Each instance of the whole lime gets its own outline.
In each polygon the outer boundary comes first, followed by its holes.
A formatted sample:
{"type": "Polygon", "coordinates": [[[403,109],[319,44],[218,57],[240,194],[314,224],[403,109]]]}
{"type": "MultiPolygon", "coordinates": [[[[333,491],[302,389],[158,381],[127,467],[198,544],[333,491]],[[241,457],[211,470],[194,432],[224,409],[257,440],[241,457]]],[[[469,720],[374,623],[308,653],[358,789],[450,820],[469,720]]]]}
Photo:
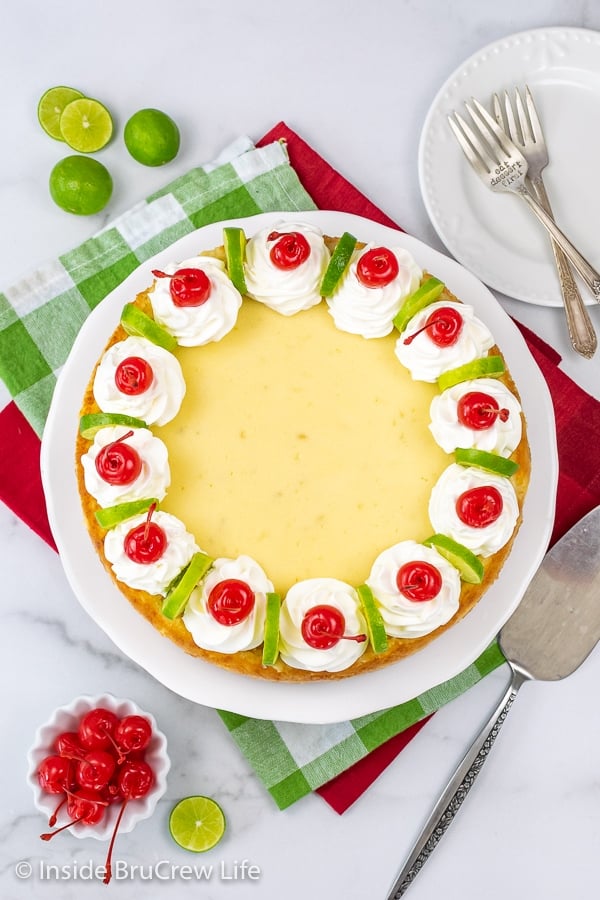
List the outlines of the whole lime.
{"type": "Polygon", "coordinates": [[[90,215],[98,212],[106,206],[112,194],[113,184],[111,175],[103,164],[94,159],[77,155],[73,155],[60,160],[51,171],[49,182],[50,194],[57,205],[68,212],[79,215],[90,215]]]}
{"type": "Polygon", "coordinates": [[[135,113],[127,122],[124,129],[124,141],[128,151],[134,159],[144,165],[151,166],[160,166],[174,159],[179,151],[180,143],[180,132],[175,122],[165,113],[157,109],[145,108],[135,113]]]}

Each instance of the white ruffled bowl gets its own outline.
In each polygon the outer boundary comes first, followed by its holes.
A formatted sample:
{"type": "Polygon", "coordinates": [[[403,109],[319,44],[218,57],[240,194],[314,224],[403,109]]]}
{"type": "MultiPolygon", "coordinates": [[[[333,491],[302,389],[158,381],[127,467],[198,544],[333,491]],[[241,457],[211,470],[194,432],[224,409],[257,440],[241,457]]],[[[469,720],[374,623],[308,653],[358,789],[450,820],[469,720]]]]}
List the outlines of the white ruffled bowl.
{"type": "MultiPolygon", "coordinates": [[[[37,775],[38,768],[45,757],[53,754],[54,741],[61,732],[76,731],[83,715],[92,709],[100,707],[112,711],[119,717],[130,715],[140,715],[148,720],[152,728],[152,737],[143,757],[153,769],[155,778],[154,785],[143,798],[128,801],[119,829],[119,834],[131,831],[138,822],[150,816],[167,787],[166,777],[170,767],[166,737],[158,728],[154,717],[129,700],[118,699],[109,693],[94,697],[85,695],[75,698],[69,705],[56,709],[49,720],[37,730],[33,745],[27,754],[28,768],[27,779],[33,791],[35,807],[49,818],[56,808],[59,796],[42,791],[37,775]]],[[[96,825],[76,823],[67,830],[78,838],[90,837],[106,841],[111,835],[122,804],[116,801],[109,806],[101,822],[96,825]]],[[[62,817],[55,823],[58,828],[63,822],[62,817]]]]}

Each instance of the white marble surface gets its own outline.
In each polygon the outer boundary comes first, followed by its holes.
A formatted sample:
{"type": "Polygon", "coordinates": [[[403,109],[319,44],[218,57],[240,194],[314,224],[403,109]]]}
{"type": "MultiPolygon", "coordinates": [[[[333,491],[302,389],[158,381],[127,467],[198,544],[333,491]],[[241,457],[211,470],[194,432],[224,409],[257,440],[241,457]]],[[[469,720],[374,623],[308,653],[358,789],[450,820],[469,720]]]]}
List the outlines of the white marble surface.
{"type": "MultiPolygon", "coordinates": [[[[2,22],[3,137],[0,146],[0,251],[3,287],[33,265],[82,241],[105,221],[193,165],[212,157],[239,132],[258,137],[282,118],[397,221],[416,236],[442,249],[420,199],[416,160],[421,123],[439,86],[461,61],[487,43],[519,30],[552,25],[600,28],[600,7],[588,0],[507,0],[498,6],[469,0],[408,0],[260,2],[202,0],[56,1],[4,0],[2,22]],[[116,191],[107,212],[88,220],[71,217],[54,207],[47,193],[47,174],[64,149],[40,132],[34,110],[42,90],[55,83],[73,84],[107,102],[121,125],[136,108],[153,105],[168,110],[183,128],[183,149],[169,169],[149,170],[135,165],[117,140],[99,156],[112,169],[116,191]]],[[[178,897],[188,893],[205,897],[382,898],[453,766],[504,690],[508,672],[500,671],[441,711],[350,811],[340,818],[316,795],[278,812],[213,712],[175,697],[125,658],[85,614],[70,591],[56,555],[4,508],[0,509],[0,558],[3,574],[2,633],[3,722],[0,893],[5,900],[107,896],[97,883],[41,879],[40,864],[103,863],[104,846],[67,837],[45,846],[37,837],[43,825],[25,783],[25,754],[35,729],[53,708],[80,693],[108,691],[131,698],[154,713],[169,738],[174,764],[167,795],[153,818],[119,840],[115,857],[147,869],[166,859],[174,867],[197,861],[171,843],[165,826],[173,801],[189,793],[206,793],[221,801],[230,822],[225,841],[201,862],[215,865],[213,877],[199,889],[180,878],[143,880],[134,870],[107,889],[125,897],[178,897]],[[234,862],[246,859],[262,870],[258,881],[231,879],[234,862]],[[33,864],[33,876],[19,880],[14,869],[21,859],[33,864]]],[[[600,656],[597,652],[567,682],[526,685],[462,811],[408,895],[417,898],[554,898],[595,896],[600,825],[597,692],[600,656]]],[[[600,398],[599,358],[589,364],[568,351],[561,312],[499,298],[504,306],[564,354],[564,369],[600,398]]],[[[599,309],[591,310],[600,329],[599,309]]]]}

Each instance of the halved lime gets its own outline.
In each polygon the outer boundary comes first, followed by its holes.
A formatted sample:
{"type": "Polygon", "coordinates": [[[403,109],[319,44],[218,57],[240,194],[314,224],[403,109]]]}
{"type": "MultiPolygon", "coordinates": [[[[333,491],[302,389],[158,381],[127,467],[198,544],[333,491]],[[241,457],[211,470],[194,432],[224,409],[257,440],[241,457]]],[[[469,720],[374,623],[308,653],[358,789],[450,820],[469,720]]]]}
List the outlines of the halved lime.
{"type": "Polygon", "coordinates": [[[169,819],[169,830],[172,837],[177,844],[183,848],[195,852],[204,852],[210,850],[220,841],[224,834],[226,826],[225,817],[221,808],[213,799],[203,796],[190,796],[179,801],[172,810],[169,819]]]}
{"type": "Polygon", "coordinates": [[[124,140],[126,148],[134,159],[142,164],[149,166],[157,166],[162,165],[174,159],[179,150],[180,142],[180,134],[176,123],[165,113],[157,109],[148,108],[137,111],[127,122],[124,131],[124,140]]]}
{"type": "Polygon", "coordinates": [[[416,291],[405,299],[393,322],[398,331],[403,332],[411,318],[418,312],[438,299],[443,291],[445,286],[440,280],[432,276],[425,281],[416,291]]]}
{"type": "Polygon", "coordinates": [[[87,440],[93,440],[97,432],[102,428],[122,425],[128,428],[147,428],[146,424],[143,420],[123,414],[117,413],[105,413],[102,412],[85,414],[80,418],[79,429],[81,436],[87,440]]]}
{"type": "Polygon", "coordinates": [[[206,573],[214,561],[211,557],[201,552],[195,553],[187,567],[174,585],[168,592],[162,605],[162,614],[167,618],[172,620],[182,613],[194,588],[206,573]]]}
{"type": "Polygon", "coordinates": [[[340,238],[332,254],[320,286],[320,294],[324,297],[331,297],[343,276],[351,260],[355,248],[357,244],[357,238],[345,231],[340,238]]]}
{"type": "Polygon", "coordinates": [[[60,119],[64,109],[71,102],[84,96],[79,90],[66,86],[56,86],[47,90],[40,98],[37,109],[38,121],[46,133],[54,139],[63,142],[64,138],[60,130],[60,119]]]}
{"type": "Polygon", "coordinates": [[[369,637],[373,651],[377,654],[385,652],[388,647],[388,640],[383,619],[376,604],[372,591],[368,585],[364,584],[357,588],[357,592],[365,615],[369,637]]]}
{"type": "Polygon", "coordinates": [[[463,581],[468,583],[479,584],[483,580],[484,568],[481,560],[466,547],[446,535],[440,534],[434,534],[423,542],[426,545],[433,547],[458,570],[463,581]]]}
{"type": "Polygon", "coordinates": [[[223,238],[227,269],[231,280],[234,286],[241,294],[245,294],[247,290],[244,269],[244,262],[246,242],[246,237],[243,229],[236,227],[225,227],[223,230],[223,238]]]}
{"type": "Polygon", "coordinates": [[[263,646],[262,663],[265,666],[273,666],[277,660],[279,653],[279,626],[281,602],[280,597],[277,593],[269,592],[266,595],[266,605],[265,626],[263,646]]]}
{"type": "Polygon", "coordinates": [[[477,359],[456,368],[447,371],[441,374],[436,381],[441,392],[442,391],[464,381],[486,376],[497,377],[501,376],[505,371],[504,361],[497,354],[477,359]]]}
{"type": "Polygon", "coordinates": [[[133,303],[127,303],[122,311],[121,318],[121,323],[125,331],[132,336],[143,337],[171,352],[177,347],[177,341],[175,337],[133,303]]]}
{"type": "Polygon", "coordinates": [[[59,125],[62,137],[71,148],[79,152],[92,153],[102,149],[109,141],[113,132],[113,123],[111,115],[104,105],[96,100],[85,97],[81,97],[67,104],[62,112],[59,125]]]}
{"type": "Polygon", "coordinates": [[[79,215],[92,215],[103,209],[112,195],[113,183],[111,175],[104,165],[95,159],[77,155],[71,155],[59,161],[50,172],[49,189],[52,198],[57,205],[68,212],[79,215]]]}
{"type": "Polygon", "coordinates": [[[492,473],[499,474],[506,477],[510,477],[515,474],[519,467],[518,463],[513,460],[506,458],[494,453],[473,448],[455,448],[455,458],[457,463],[466,466],[473,466],[492,473]]]}
{"type": "Polygon", "coordinates": [[[158,500],[155,498],[150,498],[131,501],[118,504],[95,511],[95,516],[100,526],[106,529],[112,528],[118,524],[134,516],[146,512],[154,503],[158,509],[158,500]]]}

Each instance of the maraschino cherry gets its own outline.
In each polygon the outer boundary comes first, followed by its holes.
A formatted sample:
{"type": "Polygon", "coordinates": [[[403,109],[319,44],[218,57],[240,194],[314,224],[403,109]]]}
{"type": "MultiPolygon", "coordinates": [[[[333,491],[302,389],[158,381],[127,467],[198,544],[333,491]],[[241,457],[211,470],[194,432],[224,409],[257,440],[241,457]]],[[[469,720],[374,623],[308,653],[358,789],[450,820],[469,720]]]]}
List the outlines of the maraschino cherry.
{"type": "Polygon", "coordinates": [[[111,860],[116,837],[127,803],[131,800],[139,799],[146,795],[154,784],[154,774],[152,769],[144,760],[126,762],[119,771],[117,786],[119,795],[123,802],[117,818],[107,853],[103,883],[108,884],[112,876],[111,860]]]}
{"type": "Polygon", "coordinates": [[[409,600],[417,602],[430,601],[438,595],[442,586],[442,577],[437,567],[425,561],[418,561],[414,560],[401,566],[396,577],[396,582],[399,592],[409,600]]]}
{"type": "Polygon", "coordinates": [[[121,720],[114,732],[114,738],[118,748],[122,751],[121,755],[144,750],[148,745],[152,736],[152,729],[148,720],[141,716],[137,715],[128,715],[121,720]]]}
{"type": "Polygon", "coordinates": [[[473,430],[484,430],[493,426],[497,419],[503,422],[507,421],[509,417],[509,409],[501,408],[495,398],[488,394],[478,391],[471,391],[464,394],[457,403],[457,416],[459,423],[473,430]]]}
{"type": "Polygon", "coordinates": [[[48,824],[51,828],[55,824],[59,810],[67,800],[66,791],[73,789],[76,785],[75,778],[75,767],[70,759],[55,755],[47,757],[42,761],[38,770],[38,780],[41,788],[47,793],[64,795],[49,818],[48,824]]]}
{"type": "Polygon", "coordinates": [[[40,838],[45,841],[49,841],[54,836],[80,822],[90,825],[99,824],[110,801],[104,799],[96,792],[84,788],[75,792],[68,792],[67,811],[71,817],[71,821],[52,832],[40,834],[40,838]]]}
{"type": "Polygon", "coordinates": [[[78,733],[82,746],[88,749],[106,749],[114,746],[112,735],[119,722],[118,716],[110,710],[101,707],[97,707],[88,711],[82,718],[79,724],[78,733]]]}
{"type": "Polygon", "coordinates": [[[415,332],[404,339],[403,343],[407,345],[411,344],[417,336],[424,332],[436,346],[443,347],[452,346],[457,342],[463,327],[463,318],[457,310],[451,307],[441,307],[434,311],[428,318],[423,326],[415,332]]]}
{"type": "Polygon", "coordinates": [[[152,564],[161,558],[166,551],[168,543],[166,534],[163,528],[151,519],[156,509],[156,502],[149,507],[146,521],[131,529],[127,534],[124,541],[124,551],[128,558],[137,564],[152,564]]]}
{"type": "Polygon", "coordinates": [[[57,736],[54,746],[58,755],[68,759],[80,757],[85,752],[81,744],[78,732],[63,732],[57,736]]]}
{"type": "Polygon", "coordinates": [[[125,486],[134,482],[142,470],[142,460],[136,449],[124,442],[134,434],[132,429],[119,438],[103,447],[98,453],[95,460],[96,471],[103,480],[112,485],[125,486]]]}
{"type": "Polygon", "coordinates": [[[195,307],[203,305],[210,297],[212,285],[210,279],[202,269],[189,267],[177,270],[172,276],[160,270],[152,270],[152,274],[157,278],[167,278],[171,280],[169,286],[172,302],[179,307],[195,307]]]}
{"type": "Polygon", "coordinates": [[[216,584],[209,593],[207,600],[207,608],[214,619],[220,624],[227,626],[237,625],[249,617],[255,605],[255,594],[247,583],[238,579],[226,579],[216,584]]]}
{"type": "Polygon", "coordinates": [[[322,604],[311,608],[304,614],[301,626],[301,633],[304,640],[309,646],[315,649],[330,649],[339,643],[343,639],[363,643],[366,639],[366,634],[344,635],[346,625],[343,613],[336,607],[326,604],[322,604]]]}
{"type": "Polygon", "coordinates": [[[88,789],[96,791],[105,788],[109,783],[116,769],[116,762],[114,756],[106,750],[101,750],[97,749],[88,751],[85,755],[78,760],[76,774],[77,781],[82,788],[88,789]]]}
{"type": "Polygon", "coordinates": [[[377,288],[386,286],[396,278],[399,272],[399,265],[395,254],[387,248],[379,247],[367,251],[359,258],[356,269],[357,278],[366,288],[377,288]]]}
{"type": "Polygon", "coordinates": [[[146,392],[150,387],[154,379],[154,375],[153,370],[149,362],[141,357],[133,356],[126,358],[119,363],[115,370],[115,383],[118,390],[122,393],[128,396],[137,396],[146,392]]]}
{"type": "Polygon", "coordinates": [[[503,500],[499,490],[494,485],[483,485],[468,490],[461,494],[456,501],[456,513],[461,522],[473,528],[484,528],[496,522],[502,513],[503,505],[503,500]]]}
{"type": "Polygon", "coordinates": [[[267,238],[268,242],[275,242],[269,252],[270,258],[274,266],[282,270],[289,270],[297,268],[307,260],[311,253],[310,245],[305,237],[299,232],[294,231],[285,233],[274,231],[269,234],[267,238]]]}

